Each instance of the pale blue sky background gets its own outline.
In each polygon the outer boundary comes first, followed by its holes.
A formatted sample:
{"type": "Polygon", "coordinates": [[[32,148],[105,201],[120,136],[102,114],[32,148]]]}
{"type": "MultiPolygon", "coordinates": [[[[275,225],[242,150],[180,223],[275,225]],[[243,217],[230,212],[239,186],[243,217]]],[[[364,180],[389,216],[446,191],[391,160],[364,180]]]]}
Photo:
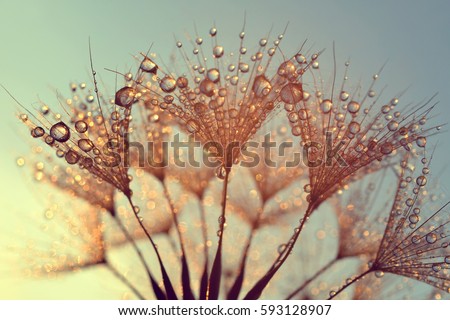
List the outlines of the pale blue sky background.
{"type": "MultiPolygon", "coordinates": [[[[280,33],[288,21],[289,25],[282,48],[291,54],[307,38],[314,49],[330,48],[335,40],[339,62],[350,56],[352,62],[351,73],[355,82],[370,78],[387,59],[388,63],[379,83],[388,85],[388,92],[394,94],[411,85],[404,102],[419,101],[437,92],[440,103],[435,113],[440,122],[449,122],[450,113],[450,1],[333,1],[180,1],[9,1],[1,0],[0,5],[0,83],[6,87],[26,106],[30,106],[40,98],[49,103],[58,103],[51,88],[57,88],[67,95],[70,81],[89,81],[88,36],[91,38],[96,69],[110,86],[114,87],[114,75],[102,69],[109,68],[125,71],[134,66],[132,55],[147,49],[153,42],[153,50],[163,56],[168,56],[174,49],[174,33],[182,40],[187,32],[193,34],[195,21],[200,34],[205,37],[214,21],[222,35],[236,44],[245,11],[247,18],[246,34],[256,43],[272,26],[275,34],[280,33]]],[[[15,159],[29,150],[28,130],[15,118],[15,103],[0,89],[1,122],[0,127],[0,147],[3,152],[0,158],[0,207],[4,214],[29,210],[34,205],[29,195],[33,187],[24,182],[24,172],[16,168],[15,159]]],[[[450,132],[445,132],[431,140],[439,143],[435,158],[435,176],[446,163],[450,154],[450,132]]],[[[450,192],[450,169],[441,176],[445,191],[450,192]]]]}

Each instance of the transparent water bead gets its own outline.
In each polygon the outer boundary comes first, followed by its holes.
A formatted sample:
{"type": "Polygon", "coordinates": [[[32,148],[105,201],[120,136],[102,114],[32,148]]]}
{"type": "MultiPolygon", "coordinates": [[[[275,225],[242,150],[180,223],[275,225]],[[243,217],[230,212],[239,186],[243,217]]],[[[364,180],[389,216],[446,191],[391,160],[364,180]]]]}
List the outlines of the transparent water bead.
{"type": "Polygon", "coordinates": [[[65,160],[70,164],[75,164],[79,161],[80,157],[80,155],[76,152],[73,150],[68,150],[65,155],[65,160]]]}
{"type": "Polygon", "coordinates": [[[303,98],[303,94],[302,85],[299,83],[289,83],[282,88],[280,92],[280,97],[283,102],[290,104],[294,104],[300,102],[303,98]]]}
{"type": "Polygon", "coordinates": [[[53,138],[57,141],[62,143],[68,141],[70,138],[70,130],[68,126],[63,122],[59,122],[55,124],[50,128],[50,136],[53,138]]]}
{"type": "Polygon", "coordinates": [[[169,93],[173,92],[175,89],[177,84],[176,80],[171,77],[167,75],[160,81],[160,87],[164,92],[169,93]]]}
{"type": "Polygon", "coordinates": [[[128,108],[134,103],[136,94],[136,90],[134,88],[130,87],[124,87],[122,88],[116,92],[115,97],[115,104],[122,107],[127,108],[128,108]]]}
{"type": "Polygon", "coordinates": [[[268,95],[272,89],[272,86],[270,82],[265,76],[264,74],[255,77],[254,83],[252,89],[256,96],[261,98],[268,95]]]}
{"type": "Polygon", "coordinates": [[[224,48],[221,46],[215,46],[213,49],[213,54],[215,58],[219,58],[223,56],[224,52],[224,48]]]}
{"type": "Polygon", "coordinates": [[[158,67],[150,58],[146,57],[142,60],[140,67],[141,70],[148,73],[156,74],[157,72],[158,67]]]}

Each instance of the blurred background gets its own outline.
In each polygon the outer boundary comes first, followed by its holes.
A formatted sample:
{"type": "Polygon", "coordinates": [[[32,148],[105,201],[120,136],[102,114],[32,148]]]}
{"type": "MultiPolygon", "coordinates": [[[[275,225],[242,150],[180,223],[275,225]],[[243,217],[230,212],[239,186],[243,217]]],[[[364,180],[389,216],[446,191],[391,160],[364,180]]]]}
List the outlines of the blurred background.
{"type": "MultiPolygon", "coordinates": [[[[387,86],[385,97],[393,96],[407,89],[401,101],[405,103],[423,101],[438,91],[437,104],[432,124],[447,123],[450,116],[450,41],[448,33],[450,29],[450,3],[446,1],[329,1],[219,1],[211,0],[189,1],[178,0],[166,1],[37,1],[25,0],[20,2],[2,1],[0,13],[0,82],[22,104],[30,109],[37,108],[39,100],[51,105],[58,104],[56,91],[68,95],[71,82],[90,82],[88,41],[90,37],[95,68],[105,86],[113,92],[116,75],[105,68],[126,72],[137,68],[133,56],[148,49],[152,44],[152,51],[169,63],[177,41],[196,36],[196,28],[200,36],[207,37],[209,28],[215,25],[219,31],[217,36],[225,42],[225,48],[237,49],[239,45],[238,36],[246,16],[247,44],[257,46],[257,41],[271,30],[273,35],[281,33],[289,22],[281,48],[287,56],[295,53],[306,38],[309,46],[319,50],[325,47],[324,60],[330,71],[332,66],[332,47],[335,42],[338,66],[342,67],[347,58],[351,61],[350,76],[354,82],[368,83],[373,75],[387,61],[386,66],[380,76],[380,87],[387,86]]],[[[0,90],[0,103],[3,115],[0,127],[1,168],[0,191],[1,197],[0,250],[7,251],[12,235],[22,228],[28,214],[42,212],[45,208],[39,198],[48,196],[39,185],[34,184],[30,171],[18,167],[17,162],[19,158],[30,153],[32,143],[28,129],[17,117],[20,109],[4,90],[0,90]]],[[[27,281],[10,272],[14,269],[5,258],[0,264],[0,299],[40,298],[121,298],[110,292],[107,279],[89,289],[76,283],[94,278],[89,273],[60,279],[56,282],[49,280],[27,281]],[[64,287],[71,289],[60,296],[64,287]]],[[[446,169],[450,146],[450,134],[445,126],[440,134],[431,138],[431,143],[437,146],[434,157],[433,177],[439,175],[443,189],[450,196],[450,170],[446,169]]]]}

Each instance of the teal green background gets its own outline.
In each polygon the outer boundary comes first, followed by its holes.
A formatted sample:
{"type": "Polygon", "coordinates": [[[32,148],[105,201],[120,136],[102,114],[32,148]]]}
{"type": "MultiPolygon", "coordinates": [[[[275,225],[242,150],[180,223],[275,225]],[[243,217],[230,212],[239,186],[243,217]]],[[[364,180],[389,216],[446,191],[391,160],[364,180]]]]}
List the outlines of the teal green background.
{"type": "MultiPolygon", "coordinates": [[[[213,1],[185,1],[179,0],[160,1],[0,1],[0,81],[24,106],[32,108],[40,98],[51,106],[57,104],[55,89],[69,95],[69,82],[90,82],[88,39],[91,39],[95,68],[109,88],[114,88],[116,76],[103,68],[117,69],[124,72],[136,67],[132,56],[146,50],[153,44],[152,50],[166,58],[175,50],[174,37],[183,40],[187,34],[195,35],[194,23],[200,35],[206,38],[209,28],[215,23],[219,31],[218,35],[237,48],[239,32],[246,14],[247,45],[254,44],[273,27],[273,35],[280,33],[289,22],[282,48],[288,55],[296,50],[307,37],[309,45],[317,49],[327,48],[329,60],[332,45],[335,41],[339,65],[350,57],[353,83],[369,79],[387,59],[387,65],[380,78],[381,87],[386,84],[388,93],[395,94],[409,87],[402,101],[406,103],[420,101],[438,92],[439,103],[431,123],[447,123],[450,115],[450,1],[213,1]]],[[[21,220],[10,218],[39,208],[32,194],[38,191],[27,176],[28,171],[18,169],[15,162],[19,156],[28,154],[32,142],[27,129],[16,117],[19,109],[13,100],[0,89],[0,147],[3,152],[0,157],[0,187],[1,229],[15,229],[21,220]]],[[[445,170],[449,158],[450,135],[446,126],[442,133],[430,139],[431,145],[437,145],[434,160],[434,177],[440,178],[443,191],[450,195],[450,170],[445,170]]],[[[2,285],[0,297],[28,297],[20,287],[6,291],[2,285]]]]}

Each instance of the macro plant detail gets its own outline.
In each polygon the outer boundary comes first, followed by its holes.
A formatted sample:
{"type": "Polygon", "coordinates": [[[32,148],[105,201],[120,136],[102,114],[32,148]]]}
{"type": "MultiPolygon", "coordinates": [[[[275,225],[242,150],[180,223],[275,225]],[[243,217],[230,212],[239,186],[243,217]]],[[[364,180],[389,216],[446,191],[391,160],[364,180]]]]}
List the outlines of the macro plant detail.
{"type": "Polygon", "coordinates": [[[404,93],[386,99],[377,87],[382,69],[373,76],[368,88],[349,82],[349,62],[344,62],[344,73],[340,80],[334,45],[331,76],[321,74],[322,60],[326,52],[307,49],[305,43],[289,57],[283,51],[284,32],[274,37],[267,35],[248,48],[246,31],[242,28],[235,53],[222,45],[220,31],[213,26],[206,37],[195,35],[190,41],[176,41],[176,52],[180,57],[171,59],[170,68],[151,50],[136,57],[135,72],[110,71],[123,81],[112,95],[100,88],[92,53],[89,47],[92,84],[72,84],[70,98],[59,97],[60,109],[43,103],[34,113],[16,101],[24,111],[18,117],[29,129],[37,145],[34,177],[41,183],[46,183],[83,202],[87,209],[72,216],[53,208],[47,215],[76,231],[47,253],[42,247],[34,259],[26,259],[30,265],[41,266],[38,273],[61,273],[103,265],[139,299],[260,299],[273,289],[277,298],[337,298],[351,286],[355,288],[354,298],[377,298],[377,291],[364,292],[364,286],[373,272],[378,282],[387,274],[421,281],[445,292],[450,292],[450,257],[447,226],[450,221],[447,205],[431,197],[429,142],[442,126],[429,124],[435,104],[435,95],[417,104],[402,104],[404,93]],[[335,249],[309,274],[298,276],[313,256],[303,249],[324,238],[326,233],[321,228],[316,239],[307,239],[309,229],[320,227],[333,229],[335,249]],[[109,254],[125,246],[133,251],[147,280],[136,280],[119,269],[109,254]],[[357,261],[357,274],[346,279],[334,273],[335,266],[347,260],[357,261]],[[323,285],[320,279],[331,272],[336,282],[323,285]],[[57,251],[70,248],[72,253],[59,259],[57,251]],[[331,218],[330,226],[318,220],[324,214],[331,218]],[[273,235],[267,234],[268,227],[278,229],[273,235]],[[266,244],[263,234],[277,245],[266,244]],[[290,286],[280,290],[276,282],[290,286]],[[203,161],[192,161],[198,155],[203,161]]]}

